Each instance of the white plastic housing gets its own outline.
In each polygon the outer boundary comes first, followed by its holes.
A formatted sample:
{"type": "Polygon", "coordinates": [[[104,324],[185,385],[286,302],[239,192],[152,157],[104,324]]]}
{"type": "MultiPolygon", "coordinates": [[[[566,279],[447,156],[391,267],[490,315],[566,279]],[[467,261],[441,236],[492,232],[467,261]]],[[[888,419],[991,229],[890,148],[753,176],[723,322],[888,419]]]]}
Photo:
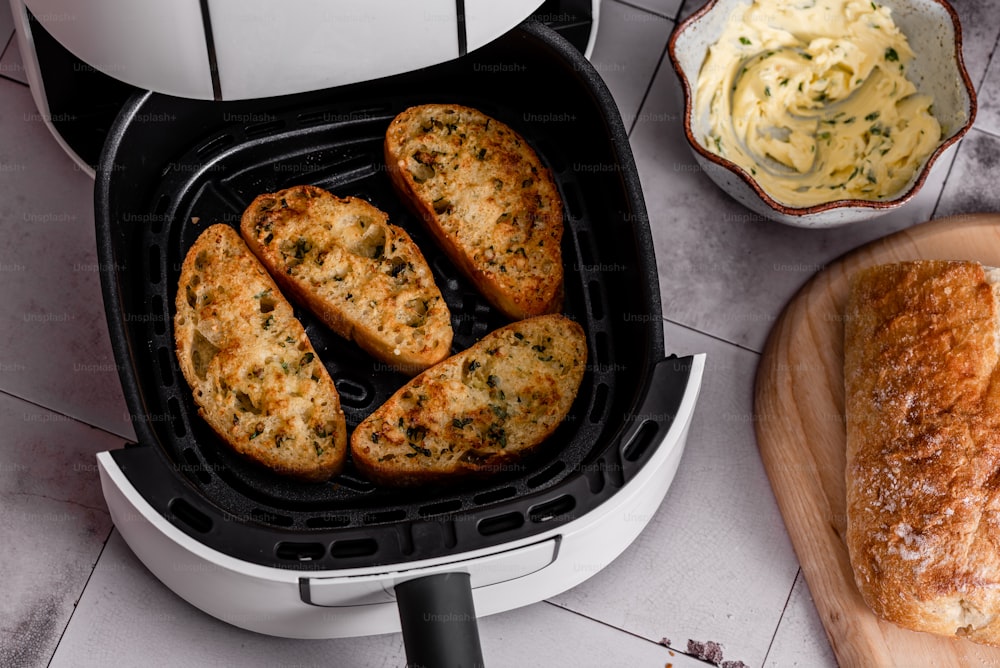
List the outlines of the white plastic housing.
{"type": "MultiPolygon", "coordinates": [[[[22,3],[59,42],[81,60],[107,74],[140,88],[187,98],[234,100],[266,97],[315,90],[412,71],[460,56],[458,2],[449,0],[247,0],[12,0],[16,14],[22,3]],[[213,83],[212,60],[217,64],[213,83]]],[[[542,0],[464,0],[466,50],[474,50],[508,31],[537,8],[542,0]]]]}
{"type": "MultiPolygon", "coordinates": [[[[409,71],[458,56],[456,4],[450,0],[430,0],[420,3],[381,0],[291,0],[282,3],[265,0],[86,0],[10,0],[19,49],[36,107],[53,136],[82,172],[93,178],[95,169],[76,153],[54,126],[28,17],[28,9],[60,43],[79,59],[104,73],[141,88],[196,99],[243,99],[317,89],[409,71]],[[202,1],[210,8],[217,75],[214,83],[201,5],[202,1]],[[335,6],[338,19],[328,9],[335,6]]],[[[501,3],[484,0],[465,0],[466,51],[473,51],[510,30],[540,5],[542,0],[513,0],[501,3]]],[[[589,58],[596,38],[600,0],[592,0],[592,30],[584,55],[589,58]]]]}
{"type": "Polygon", "coordinates": [[[157,578],[185,600],[216,618],[256,632],[291,638],[330,638],[397,632],[400,626],[393,588],[396,583],[438,572],[468,572],[471,576],[476,614],[483,616],[534,603],[562,592],[586,580],[617,557],[641,532],[661,503],[676,472],[683,451],[701,383],[705,356],[696,354],[679,409],[669,430],[643,469],[616,494],[583,517],[536,536],[497,547],[437,559],[361,569],[322,571],[279,569],[240,561],[205,546],[174,526],[153,509],[133,487],[107,451],[97,455],[104,495],[115,525],[133,551],[157,578]],[[300,578],[311,578],[309,589],[315,606],[303,602],[300,592],[300,578]]]}

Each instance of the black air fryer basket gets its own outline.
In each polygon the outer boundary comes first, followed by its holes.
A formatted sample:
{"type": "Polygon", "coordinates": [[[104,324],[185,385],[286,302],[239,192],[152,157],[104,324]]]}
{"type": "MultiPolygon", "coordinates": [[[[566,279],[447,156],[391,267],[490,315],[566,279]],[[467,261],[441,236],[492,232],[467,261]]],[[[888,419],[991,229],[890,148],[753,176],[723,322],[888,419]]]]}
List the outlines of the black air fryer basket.
{"type": "MultiPolygon", "coordinates": [[[[289,569],[345,569],[407,562],[501,545],[579,518],[612,496],[642,468],[676,412],[690,367],[689,359],[665,359],[656,268],[646,212],[625,129],[613,100],[596,72],[569,44],[546,27],[526,22],[494,43],[460,59],[420,71],[319,92],[251,101],[207,103],[146,92],[129,101],[112,130],[97,173],[96,210],[102,283],[112,341],[138,443],[112,454],[129,480],[168,521],[199,542],[246,562],[289,569]],[[454,486],[401,491],[374,486],[348,466],[343,474],[323,485],[285,480],[234,456],[199,417],[175,358],[172,324],[176,286],[184,255],[201,230],[218,221],[237,227],[243,210],[257,194],[305,183],[370,200],[410,233],[426,256],[453,316],[455,353],[507,322],[460,276],[394,194],[382,159],[382,138],[390,120],[407,106],[432,102],[467,104],[509,124],[526,138],[553,173],[565,205],[565,314],[583,324],[589,344],[587,373],[569,417],[535,457],[492,478],[454,486]]],[[[350,430],[407,380],[333,334],[303,309],[295,310],[337,386],[350,430]]]]}

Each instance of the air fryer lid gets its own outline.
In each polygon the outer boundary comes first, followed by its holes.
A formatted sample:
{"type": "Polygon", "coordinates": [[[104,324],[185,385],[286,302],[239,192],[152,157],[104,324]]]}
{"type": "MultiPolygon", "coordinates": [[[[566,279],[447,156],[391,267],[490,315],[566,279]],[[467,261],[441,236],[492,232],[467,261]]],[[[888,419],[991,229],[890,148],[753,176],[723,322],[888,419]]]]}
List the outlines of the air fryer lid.
{"type": "MultiPolygon", "coordinates": [[[[530,536],[578,518],[610,497],[641,468],[671,424],[687,381],[690,359],[664,359],[660,306],[654,258],[646,213],[626,133],[612,98],[593,68],[566,42],[545,27],[527,23],[472,55],[415,73],[302,95],[235,103],[201,102],[148,93],[133,97],[116,122],[98,168],[96,198],[99,253],[110,332],[139,443],[112,454],[126,476],[158,512],[196,540],[230,556],[261,565],[298,569],[339,569],[405,562],[479,549],[530,536]],[[197,235],[211,223],[238,224],[242,211],[256,195],[305,182],[370,200],[410,233],[425,254],[452,313],[456,352],[506,322],[459,274],[394,195],[382,160],[382,138],[390,120],[408,105],[448,101],[473,106],[511,125],[531,143],[551,170],[565,203],[565,312],[584,326],[589,346],[586,376],[570,415],[536,456],[491,478],[454,487],[396,490],[376,487],[348,468],[328,484],[307,484],[286,480],[236,458],[200,418],[173,354],[173,303],[181,262],[197,235]]],[[[327,330],[306,311],[295,310],[338,387],[350,430],[407,380],[327,330]]]]}

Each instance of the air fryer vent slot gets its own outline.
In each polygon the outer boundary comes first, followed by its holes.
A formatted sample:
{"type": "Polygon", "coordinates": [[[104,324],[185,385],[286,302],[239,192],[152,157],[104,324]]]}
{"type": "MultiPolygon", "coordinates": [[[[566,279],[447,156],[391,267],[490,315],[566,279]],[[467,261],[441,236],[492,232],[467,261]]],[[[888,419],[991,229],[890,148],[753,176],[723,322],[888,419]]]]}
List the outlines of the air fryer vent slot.
{"type": "Polygon", "coordinates": [[[270,511],[258,508],[253,508],[250,512],[250,517],[253,521],[261,523],[284,527],[292,526],[293,522],[292,518],[270,511]]]}
{"type": "Polygon", "coordinates": [[[363,539],[341,540],[335,541],[331,547],[331,554],[334,558],[343,559],[369,556],[377,553],[378,549],[378,544],[374,539],[368,538],[363,539]]]}
{"type": "Polygon", "coordinates": [[[601,492],[605,485],[605,476],[601,467],[595,463],[590,465],[584,465],[584,474],[587,481],[589,490],[593,494],[597,494],[601,492]]]}
{"type": "Polygon", "coordinates": [[[590,234],[584,229],[579,229],[576,234],[580,260],[580,265],[577,267],[581,269],[584,267],[591,266],[594,264],[593,258],[594,256],[590,244],[590,234]]]}
{"type": "Polygon", "coordinates": [[[453,289],[457,288],[457,277],[458,275],[452,264],[442,255],[437,257],[431,261],[435,276],[440,276],[448,285],[449,289],[453,289]]]}
{"type": "Polygon", "coordinates": [[[578,192],[575,185],[568,184],[564,187],[563,198],[564,203],[570,217],[574,219],[578,219],[582,217],[582,209],[578,192]]]}
{"type": "Polygon", "coordinates": [[[593,280],[588,283],[588,293],[590,301],[591,314],[595,320],[602,320],[604,317],[604,308],[599,281],[593,280]]]}
{"type": "Polygon", "coordinates": [[[304,113],[297,115],[297,122],[300,127],[307,127],[313,125],[324,124],[329,122],[328,119],[330,115],[329,111],[324,110],[322,111],[317,111],[304,113]]]}
{"type": "Polygon", "coordinates": [[[609,365],[609,353],[608,338],[606,332],[596,332],[595,341],[594,346],[597,365],[604,366],[609,365]]]}
{"type": "Polygon", "coordinates": [[[524,517],[522,513],[515,511],[510,512],[484,519],[479,522],[477,528],[480,534],[484,536],[488,536],[514,530],[520,528],[524,523],[524,517]]]}
{"type": "Polygon", "coordinates": [[[350,378],[338,377],[336,380],[336,386],[342,403],[348,406],[363,408],[371,401],[371,389],[362,383],[350,378]]]}
{"type": "Polygon", "coordinates": [[[362,493],[370,492],[374,488],[374,484],[368,481],[357,478],[347,474],[343,474],[336,480],[339,486],[352,491],[362,493]]]}
{"type": "Polygon", "coordinates": [[[158,245],[150,245],[148,252],[148,271],[150,283],[157,284],[161,281],[160,253],[160,249],[158,245]]]}
{"type": "Polygon", "coordinates": [[[211,482],[212,478],[193,449],[188,448],[183,451],[183,456],[187,464],[187,470],[194,473],[203,484],[207,484],[211,482]]]}
{"type": "Polygon", "coordinates": [[[270,121],[266,121],[246,126],[243,132],[247,138],[252,138],[269,135],[284,128],[285,124],[283,120],[278,119],[270,121]]]}
{"type": "Polygon", "coordinates": [[[342,528],[350,525],[351,521],[349,517],[343,516],[322,516],[318,517],[311,517],[306,520],[306,526],[310,528],[342,528]]]}
{"type": "Polygon", "coordinates": [[[461,500],[455,499],[422,506],[418,509],[418,513],[424,517],[457,511],[461,509],[462,505],[461,500]]]}
{"type": "Polygon", "coordinates": [[[395,522],[406,519],[407,514],[405,510],[400,509],[389,510],[365,514],[363,517],[363,524],[377,524],[395,522]]]}
{"type": "Polygon", "coordinates": [[[605,414],[605,410],[609,393],[609,388],[604,382],[597,386],[592,407],[589,416],[590,423],[600,423],[603,419],[605,414]]]}
{"type": "Polygon", "coordinates": [[[150,231],[154,234],[159,234],[162,230],[166,217],[166,213],[171,203],[171,197],[167,194],[162,194],[158,199],[154,207],[152,215],[150,218],[150,231]]]}
{"type": "Polygon", "coordinates": [[[477,495],[473,498],[474,504],[483,505],[510,498],[516,497],[517,491],[515,487],[505,487],[499,489],[493,490],[477,495]]]}
{"type": "Polygon", "coordinates": [[[212,529],[213,525],[211,519],[195,508],[189,502],[182,498],[175,498],[168,505],[169,510],[173,514],[174,519],[183,523],[192,529],[199,533],[207,533],[212,529]]]}
{"type": "Polygon", "coordinates": [[[234,143],[234,137],[228,134],[224,134],[216,137],[210,140],[201,146],[196,150],[196,154],[200,157],[205,158],[213,154],[234,143]]]}
{"type": "Polygon", "coordinates": [[[325,555],[325,548],[321,543],[285,542],[281,542],[276,545],[275,553],[278,559],[297,562],[306,561],[312,561],[322,559],[325,555]]]}
{"type": "Polygon", "coordinates": [[[637,461],[651,444],[659,430],[658,423],[651,421],[645,421],[636,433],[626,445],[623,449],[622,454],[626,461],[632,462],[637,461]]]}
{"type": "Polygon", "coordinates": [[[539,473],[527,480],[527,485],[532,488],[538,487],[553,479],[566,468],[566,464],[562,461],[558,460],[539,473]]]}
{"type": "Polygon", "coordinates": [[[537,523],[550,521],[561,516],[569,514],[576,506],[576,501],[574,497],[568,494],[564,494],[551,500],[532,507],[529,511],[529,517],[532,522],[537,523]]]}
{"type": "Polygon", "coordinates": [[[182,417],[178,400],[174,397],[170,397],[167,402],[167,406],[174,433],[177,437],[182,438],[186,435],[187,431],[184,421],[182,417]]]}
{"type": "Polygon", "coordinates": [[[154,294],[151,300],[151,317],[153,321],[154,332],[161,335],[165,333],[168,319],[168,315],[164,313],[162,295],[154,294]]]}
{"type": "Polygon", "coordinates": [[[168,387],[174,385],[174,379],[170,351],[165,347],[161,347],[158,351],[159,368],[161,375],[162,383],[168,387]]]}

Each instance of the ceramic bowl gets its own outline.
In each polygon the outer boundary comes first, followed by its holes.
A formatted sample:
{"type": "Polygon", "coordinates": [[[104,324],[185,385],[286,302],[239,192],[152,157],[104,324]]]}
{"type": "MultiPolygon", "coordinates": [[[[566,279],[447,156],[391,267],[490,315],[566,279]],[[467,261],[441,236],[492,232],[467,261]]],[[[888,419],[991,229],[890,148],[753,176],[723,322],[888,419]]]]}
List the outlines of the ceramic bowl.
{"type": "Polygon", "coordinates": [[[749,0],[711,0],[708,4],[678,25],[671,35],[668,46],[669,57],[682,85],[685,103],[684,128],[687,140],[701,169],[731,196],[756,213],[782,223],[805,228],[826,228],[873,218],[903,205],[919,191],[938,157],[969,130],[976,114],[976,96],[962,59],[961,28],[957,14],[945,0],[880,0],[891,12],[894,22],[906,36],[916,55],[908,66],[907,74],[919,91],[933,96],[933,114],[941,124],[943,137],[936,148],[901,191],[891,197],[879,201],[839,200],[802,208],[790,207],[772,199],[748,173],[730,161],[709,151],[698,139],[707,136],[708,117],[695,117],[693,102],[698,75],[710,46],[717,41],[734,9],[751,4],[749,0]]]}

